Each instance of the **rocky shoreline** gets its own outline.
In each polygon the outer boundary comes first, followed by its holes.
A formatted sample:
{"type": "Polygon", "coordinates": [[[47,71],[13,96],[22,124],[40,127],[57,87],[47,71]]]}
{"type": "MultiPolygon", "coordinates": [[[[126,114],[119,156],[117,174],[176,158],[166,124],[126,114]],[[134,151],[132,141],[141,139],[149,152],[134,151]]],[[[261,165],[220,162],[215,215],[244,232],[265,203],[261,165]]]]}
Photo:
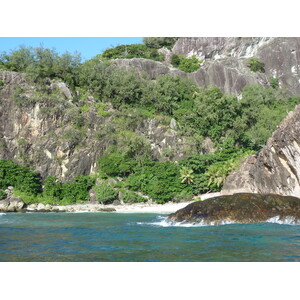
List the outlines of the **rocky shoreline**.
{"type": "Polygon", "coordinates": [[[200,198],[203,200],[220,195],[220,193],[211,193],[200,195],[191,201],[179,202],[170,202],[163,204],[158,204],[151,201],[143,203],[139,203],[125,204],[118,201],[113,202],[113,204],[106,205],[95,202],[88,202],[69,205],[54,205],[39,203],[26,204],[21,198],[13,195],[12,188],[5,191],[8,195],[7,199],[0,200],[0,213],[21,212],[25,213],[28,212],[32,213],[34,212],[43,213],[68,212],[72,213],[89,212],[105,212],[128,213],[173,213],[200,198]]]}
{"type": "Polygon", "coordinates": [[[36,212],[39,213],[58,213],[67,212],[72,213],[95,212],[104,212],[127,213],[172,213],[184,207],[193,202],[194,201],[175,203],[171,202],[164,204],[160,204],[148,202],[144,203],[123,204],[117,205],[109,204],[111,205],[105,205],[98,203],[89,203],[91,202],[69,205],[52,205],[40,203],[35,203],[26,205],[21,198],[17,197],[13,197],[5,200],[0,200],[0,213],[22,212],[25,213],[27,212],[32,213],[36,212]]]}
{"type": "Polygon", "coordinates": [[[275,218],[280,221],[283,221],[287,219],[292,220],[292,223],[296,224],[300,224],[300,198],[289,196],[285,196],[273,194],[262,194],[239,193],[231,195],[224,195],[212,198],[208,200],[194,202],[179,210],[169,216],[167,221],[185,223],[209,225],[218,225],[230,223],[250,223],[267,222],[271,219],[275,218]]]}

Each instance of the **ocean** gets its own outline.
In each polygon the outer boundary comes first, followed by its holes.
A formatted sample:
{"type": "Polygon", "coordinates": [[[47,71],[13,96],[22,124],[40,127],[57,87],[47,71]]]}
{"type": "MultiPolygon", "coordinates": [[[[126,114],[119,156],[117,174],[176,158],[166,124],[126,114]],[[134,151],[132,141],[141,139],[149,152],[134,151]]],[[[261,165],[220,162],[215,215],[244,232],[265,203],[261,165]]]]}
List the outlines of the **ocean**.
{"type": "Polygon", "coordinates": [[[9,213],[0,215],[0,261],[4,262],[81,262],[222,262],[275,262],[280,261],[291,262],[300,261],[300,225],[293,225],[273,223],[241,224],[230,224],[215,226],[172,225],[166,222],[167,215],[163,214],[113,213],[9,213]]]}

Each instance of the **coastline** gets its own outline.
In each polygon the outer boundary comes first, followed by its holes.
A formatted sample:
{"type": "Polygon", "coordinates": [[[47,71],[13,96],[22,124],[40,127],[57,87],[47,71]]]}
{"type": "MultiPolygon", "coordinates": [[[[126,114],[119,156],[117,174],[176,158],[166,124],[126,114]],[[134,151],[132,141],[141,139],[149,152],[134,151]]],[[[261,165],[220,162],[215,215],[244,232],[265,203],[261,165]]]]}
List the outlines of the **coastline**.
{"type": "Polygon", "coordinates": [[[89,203],[69,205],[62,206],[56,205],[45,205],[40,203],[28,205],[26,209],[27,212],[70,212],[75,213],[98,212],[102,212],[125,213],[158,213],[167,214],[176,212],[178,210],[199,199],[203,200],[211,198],[220,195],[220,193],[211,193],[198,196],[191,201],[181,202],[177,203],[173,202],[169,202],[164,204],[150,203],[136,203],[132,204],[110,205],[104,205],[97,203],[89,203]]]}

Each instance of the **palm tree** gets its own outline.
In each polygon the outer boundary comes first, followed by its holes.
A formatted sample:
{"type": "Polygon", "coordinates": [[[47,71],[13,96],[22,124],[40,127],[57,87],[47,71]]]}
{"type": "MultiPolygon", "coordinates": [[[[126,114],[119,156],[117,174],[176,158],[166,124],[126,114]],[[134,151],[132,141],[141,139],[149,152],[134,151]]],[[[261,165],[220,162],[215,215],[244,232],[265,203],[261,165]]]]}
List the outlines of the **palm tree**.
{"type": "Polygon", "coordinates": [[[185,183],[189,184],[193,183],[194,175],[192,175],[193,171],[194,170],[187,168],[189,167],[183,167],[180,171],[180,176],[182,180],[181,183],[185,183]]]}

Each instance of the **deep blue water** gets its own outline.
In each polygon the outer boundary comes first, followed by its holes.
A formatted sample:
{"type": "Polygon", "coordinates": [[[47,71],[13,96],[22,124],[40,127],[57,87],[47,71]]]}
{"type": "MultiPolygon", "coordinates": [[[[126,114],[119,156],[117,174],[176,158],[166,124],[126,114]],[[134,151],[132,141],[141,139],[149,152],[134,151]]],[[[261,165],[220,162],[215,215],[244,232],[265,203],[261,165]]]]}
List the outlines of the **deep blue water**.
{"type": "Polygon", "coordinates": [[[0,261],[87,261],[95,262],[142,261],[146,262],[165,261],[197,262],[212,261],[220,262],[229,261],[300,261],[300,225],[284,225],[268,223],[250,224],[235,224],[215,226],[190,227],[166,226],[164,219],[167,215],[149,214],[86,213],[28,213],[24,214],[13,213],[0,216],[0,261]]]}

